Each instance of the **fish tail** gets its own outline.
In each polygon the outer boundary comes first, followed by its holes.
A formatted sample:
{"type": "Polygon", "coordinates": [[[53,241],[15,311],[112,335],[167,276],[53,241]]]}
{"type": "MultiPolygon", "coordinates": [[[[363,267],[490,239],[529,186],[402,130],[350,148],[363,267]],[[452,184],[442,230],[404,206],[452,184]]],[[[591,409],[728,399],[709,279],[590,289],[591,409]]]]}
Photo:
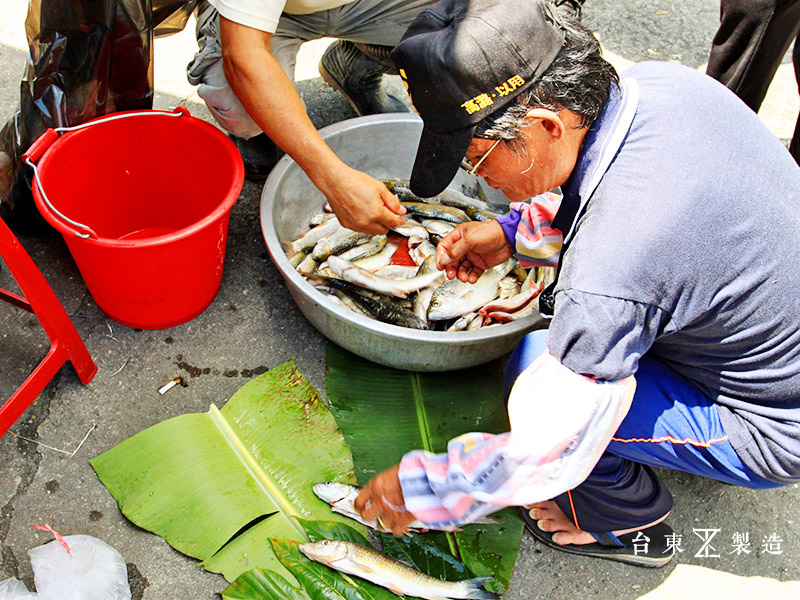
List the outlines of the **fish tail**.
{"type": "Polygon", "coordinates": [[[500,594],[487,590],[485,586],[489,581],[493,581],[494,577],[479,577],[463,581],[467,589],[466,593],[463,597],[467,599],[486,600],[497,600],[501,598],[501,594],[500,594]]]}

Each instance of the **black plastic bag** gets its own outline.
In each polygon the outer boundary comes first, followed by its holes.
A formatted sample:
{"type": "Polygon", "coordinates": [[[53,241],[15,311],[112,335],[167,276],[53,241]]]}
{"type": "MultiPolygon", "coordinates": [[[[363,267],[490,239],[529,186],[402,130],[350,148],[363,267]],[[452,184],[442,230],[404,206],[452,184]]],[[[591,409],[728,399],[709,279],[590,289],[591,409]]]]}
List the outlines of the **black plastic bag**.
{"type": "Polygon", "coordinates": [[[21,83],[20,103],[16,112],[0,132],[0,215],[21,226],[30,220],[42,223],[33,205],[31,186],[32,169],[21,163],[21,156],[46,129],[77,125],[93,118],[117,111],[153,108],[153,37],[176,33],[183,29],[198,0],[30,0],[25,26],[30,51],[28,62],[21,83]]]}

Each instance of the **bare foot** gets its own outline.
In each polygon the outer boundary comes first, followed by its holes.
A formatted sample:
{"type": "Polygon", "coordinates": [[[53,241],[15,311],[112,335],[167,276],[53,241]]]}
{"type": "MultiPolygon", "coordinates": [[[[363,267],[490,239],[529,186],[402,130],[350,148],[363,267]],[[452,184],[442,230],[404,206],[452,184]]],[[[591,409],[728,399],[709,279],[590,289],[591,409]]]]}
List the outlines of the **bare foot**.
{"type": "MultiPolygon", "coordinates": [[[[597,541],[591,534],[581,530],[572,523],[554,501],[546,501],[526,506],[532,519],[536,519],[539,528],[547,532],[555,532],[552,538],[555,543],[561,545],[571,544],[576,545],[584,545],[593,543],[597,541]]],[[[624,530],[613,531],[613,534],[617,536],[647,528],[664,520],[667,515],[645,526],[624,530]]]]}

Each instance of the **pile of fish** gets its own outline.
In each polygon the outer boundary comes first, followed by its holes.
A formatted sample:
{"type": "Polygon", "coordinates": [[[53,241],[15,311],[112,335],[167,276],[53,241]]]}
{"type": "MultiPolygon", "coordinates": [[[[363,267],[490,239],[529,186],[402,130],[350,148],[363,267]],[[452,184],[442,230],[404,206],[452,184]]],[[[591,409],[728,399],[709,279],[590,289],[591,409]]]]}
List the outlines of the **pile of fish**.
{"type": "Polygon", "coordinates": [[[345,228],[329,210],[314,216],[309,224],[311,228],[298,239],[285,246],[286,254],[293,266],[321,291],[329,294],[332,300],[358,314],[387,323],[421,330],[454,331],[472,330],[491,325],[510,322],[534,313],[538,310],[536,298],[553,276],[553,269],[546,267],[524,270],[513,256],[502,264],[484,272],[474,284],[449,279],[435,265],[436,244],[460,222],[490,220],[502,215],[493,206],[452,189],[432,198],[422,199],[410,192],[407,180],[382,180],[408,210],[404,223],[386,235],[372,236],[345,228]]]}

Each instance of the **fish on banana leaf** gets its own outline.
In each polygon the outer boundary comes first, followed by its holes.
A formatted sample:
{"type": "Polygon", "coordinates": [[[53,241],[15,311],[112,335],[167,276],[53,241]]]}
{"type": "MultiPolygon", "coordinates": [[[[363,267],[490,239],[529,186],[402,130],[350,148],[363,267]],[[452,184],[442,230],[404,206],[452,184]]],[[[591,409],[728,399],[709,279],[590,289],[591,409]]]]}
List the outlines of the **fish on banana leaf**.
{"type": "Polygon", "coordinates": [[[491,577],[483,577],[453,582],[438,579],[424,574],[404,563],[380,553],[373,549],[353,542],[334,540],[324,540],[316,542],[299,544],[300,551],[311,560],[321,563],[341,572],[356,576],[388,589],[397,594],[432,600],[463,599],[481,599],[488,600],[497,599],[501,596],[484,588],[491,577]]]}
{"type": "MultiPolygon", "coordinates": [[[[354,501],[362,489],[353,485],[336,482],[322,482],[314,485],[312,489],[317,496],[331,506],[331,510],[361,523],[379,532],[390,533],[390,529],[384,528],[378,520],[364,520],[355,509],[354,501]]],[[[408,531],[422,533],[432,530],[445,531],[459,531],[456,527],[441,528],[429,527],[417,520],[409,524],[408,531]]],[[[477,519],[474,523],[486,525],[501,523],[498,519],[489,516],[477,519]]],[[[392,507],[403,511],[405,507],[392,507]]]]}

